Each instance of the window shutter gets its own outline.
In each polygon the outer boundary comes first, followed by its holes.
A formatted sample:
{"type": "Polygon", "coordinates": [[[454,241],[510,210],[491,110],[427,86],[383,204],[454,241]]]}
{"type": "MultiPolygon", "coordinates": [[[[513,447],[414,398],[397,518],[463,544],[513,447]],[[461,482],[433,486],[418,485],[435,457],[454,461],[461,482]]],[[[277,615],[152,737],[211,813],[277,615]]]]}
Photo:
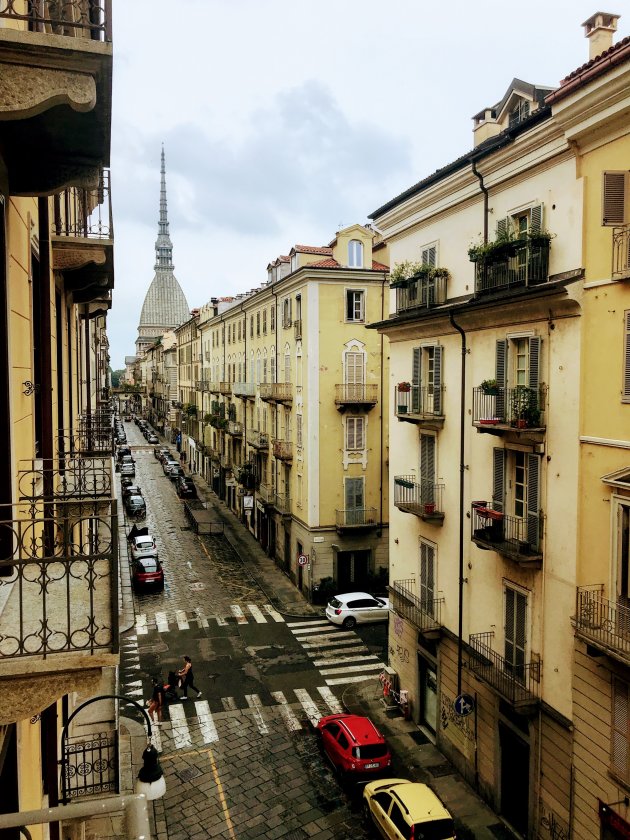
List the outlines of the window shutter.
{"type": "Polygon", "coordinates": [[[496,398],[496,416],[502,420],[505,420],[505,411],[506,397],[505,390],[507,383],[507,366],[508,344],[507,340],[503,339],[496,342],[495,368],[497,383],[499,387],[499,392],[496,398]]]}
{"type": "Polygon", "coordinates": [[[533,549],[537,550],[539,546],[540,532],[540,460],[538,455],[528,454],[527,457],[527,541],[533,549]]]}
{"type": "Polygon", "coordinates": [[[628,173],[623,171],[604,171],[603,175],[602,198],[602,225],[622,225],[626,223],[626,208],[628,173]]]}
{"type": "Polygon", "coordinates": [[[437,249],[435,245],[422,249],[421,256],[421,260],[422,264],[432,266],[430,267],[435,267],[437,263],[437,249]]]}
{"type": "Polygon", "coordinates": [[[433,413],[438,416],[442,414],[442,347],[436,345],[434,348],[434,376],[433,413]]]}
{"type": "Polygon", "coordinates": [[[612,708],[611,759],[612,770],[624,780],[628,781],[630,774],[630,694],[628,685],[613,677],[612,708]]]}
{"type": "Polygon", "coordinates": [[[516,592],[512,589],[506,586],[505,593],[505,625],[504,629],[505,643],[505,659],[507,663],[512,664],[514,660],[515,611],[514,606],[516,592]]]}
{"type": "Polygon", "coordinates": [[[533,206],[530,210],[530,231],[541,231],[543,228],[543,203],[533,206]]]}
{"type": "Polygon", "coordinates": [[[364,417],[356,417],[355,420],[355,447],[358,451],[364,449],[365,445],[365,433],[364,435],[365,430],[364,417]]]}
{"type": "Polygon", "coordinates": [[[493,448],[493,484],[492,497],[493,509],[503,512],[504,506],[505,464],[505,450],[502,448],[493,448]]]}
{"type": "Polygon", "coordinates": [[[623,381],[622,402],[630,402],[630,309],[624,313],[625,317],[624,346],[624,358],[623,381]]]}
{"type": "Polygon", "coordinates": [[[537,391],[540,383],[540,351],[541,341],[540,337],[531,337],[529,340],[529,387],[537,391]]]}
{"type": "Polygon", "coordinates": [[[422,607],[429,615],[433,615],[433,602],[435,598],[435,579],[434,556],[434,548],[421,541],[420,546],[420,599],[422,607]]]}
{"type": "Polygon", "coordinates": [[[431,435],[420,435],[420,454],[421,500],[422,504],[435,502],[435,494],[434,490],[435,482],[435,437],[431,435]]]}
{"type": "Polygon", "coordinates": [[[511,218],[506,216],[505,218],[497,220],[496,231],[496,238],[501,238],[507,236],[510,230],[511,218]]]}

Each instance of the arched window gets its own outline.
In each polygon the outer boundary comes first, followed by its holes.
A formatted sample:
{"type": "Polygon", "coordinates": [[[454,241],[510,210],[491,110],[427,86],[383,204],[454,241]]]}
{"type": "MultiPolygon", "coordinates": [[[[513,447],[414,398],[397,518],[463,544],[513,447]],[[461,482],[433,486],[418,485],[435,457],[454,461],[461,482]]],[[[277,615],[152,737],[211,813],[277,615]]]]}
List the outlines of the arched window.
{"type": "Polygon", "coordinates": [[[348,266],[350,267],[363,268],[363,243],[359,240],[350,240],[348,246],[348,266]]]}

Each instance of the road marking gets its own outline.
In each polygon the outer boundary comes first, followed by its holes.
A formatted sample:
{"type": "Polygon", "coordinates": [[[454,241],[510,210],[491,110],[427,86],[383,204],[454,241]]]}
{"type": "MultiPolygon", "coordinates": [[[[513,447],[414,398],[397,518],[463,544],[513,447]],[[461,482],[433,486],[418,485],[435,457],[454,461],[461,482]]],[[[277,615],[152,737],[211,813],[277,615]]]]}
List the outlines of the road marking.
{"type": "Polygon", "coordinates": [[[155,612],[155,618],[158,632],[169,632],[169,626],[167,616],[165,612],[155,612]]]}
{"type": "Polygon", "coordinates": [[[291,731],[297,731],[301,730],[302,726],[300,722],[291,709],[285,696],[280,690],[276,692],[271,692],[272,697],[274,698],[279,705],[278,707],[281,715],[287,727],[291,731]]]}
{"type": "Polygon", "coordinates": [[[225,711],[233,711],[237,710],[237,706],[234,697],[221,697],[221,701],[225,711]]]}
{"type": "Polygon", "coordinates": [[[351,647],[344,648],[340,647],[326,648],[321,649],[314,645],[314,650],[308,650],[307,655],[312,658],[319,656],[329,660],[335,659],[339,656],[348,654],[365,655],[369,654],[369,649],[362,644],[351,647]]]}
{"type": "Polygon", "coordinates": [[[364,674],[357,676],[350,676],[343,678],[326,679],[325,681],[327,685],[335,685],[349,683],[356,683],[364,681],[370,679],[374,679],[374,674],[364,674]]]}
{"type": "Polygon", "coordinates": [[[147,619],[146,614],[141,614],[136,617],[136,627],[135,627],[137,635],[144,635],[148,633],[147,623],[147,619]]]}
{"type": "Polygon", "coordinates": [[[163,749],[160,731],[158,727],[159,726],[152,722],[152,743],[155,747],[158,752],[159,753],[163,752],[163,749]]]}
{"type": "Polygon", "coordinates": [[[312,664],[316,667],[335,665],[340,665],[359,662],[366,662],[369,660],[376,660],[379,658],[375,655],[358,655],[360,656],[346,657],[339,657],[329,656],[328,658],[317,660],[313,660],[312,664]]]}
{"type": "Polygon", "coordinates": [[[294,692],[313,727],[315,728],[322,715],[317,706],[305,689],[294,689],[294,692]]]}
{"type": "MultiPolygon", "coordinates": [[[[295,634],[299,641],[308,641],[308,642],[320,640],[327,642],[334,640],[343,640],[343,644],[347,644],[352,639],[356,640],[360,642],[361,640],[354,632],[350,631],[340,633],[334,630],[322,633],[321,629],[317,629],[312,635],[307,635],[302,638],[295,633],[295,634]]],[[[303,631],[297,631],[301,633],[303,631]]]]}
{"type": "Polygon", "coordinates": [[[342,706],[330,689],[326,686],[316,688],[331,710],[335,714],[341,714],[344,710],[342,706]]]}
{"type": "MultiPolygon", "coordinates": [[[[228,828],[231,840],[236,840],[236,835],[221,780],[211,751],[208,749],[208,754],[215,783],[216,788],[218,792],[226,824],[228,828]]],[[[208,798],[211,799],[211,792],[208,793],[208,798]]]]}
{"type": "Polygon", "coordinates": [[[185,630],[189,629],[189,623],[185,612],[181,610],[176,610],[175,615],[179,631],[180,630],[185,630]]]}
{"type": "Polygon", "coordinates": [[[264,604],[263,609],[272,617],[275,622],[284,622],[284,617],[278,612],[269,604],[264,604]]]}
{"type": "Polygon", "coordinates": [[[218,733],[210,711],[208,700],[200,701],[195,701],[195,708],[197,713],[200,731],[204,745],[218,741],[218,733]]]}
{"type": "Polygon", "coordinates": [[[142,681],[139,680],[126,683],[126,694],[130,696],[142,696],[143,693],[142,688],[142,681]]]}
{"type": "Polygon", "coordinates": [[[231,605],[230,608],[232,614],[236,619],[238,624],[242,624],[247,623],[247,619],[242,610],[240,606],[236,605],[231,605]]]}
{"type": "Polygon", "coordinates": [[[309,643],[315,640],[311,637],[308,643],[303,643],[302,646],[305,649],[314,649],[327,647],[330,648],[343,646],[349,643],[349,639],[328,639],[330,640],[322,639],[314,644],[309,643]]]}
{"type": "Polygon", "coordinates": [[[264,720],[262,713],[262,707],[260,699],[256,693],[252,695],[245,695],[246,701],[251,709],[258,728],[259,733],[264,735],[269,734],[269,730],[264,720]]]}
{"type": "Polygon", "coordinates": [[[218,626],[227,626],[228,621],[224,618],[219,616],[215,616],[216,621],[218,626]]]}
{"type": "MultiPolygon", "coordinates": [[[[362,665],[351,666],[347,666],[339,668],[329,668],[320,670],[321,676],[326,676],[343,673],[354,673],[363,672],[371,670],[378,670],[384,667],[383,662],[376,662],[374,663],[366,663],[362,665]]],[[[330,665],[334,665],[335,663],[331,661],[330,665]]]]}
{"type": "Polygon", "coordinates": [[[197,618],[198,626],[201,628],[205,628],[209,627],[209,622],[201,608],[197,607],[196,606],[195,611],[197,618]]]}
{"type": "Polygon", "coordinates": [[[246,605],[257,623],[267,623],[267,620],[258,606],[251,604],[246,605]]]}
{"type": "Polygon", "coordinates": [[[291,628],[298,627],[302,627],[309,626],[307,627],[326,626],[329,624],[328,621],[310,620],[309,621],[293,622],[287,622],[287,626],[291,628]]]}
{"type": "Polygon", "coordinates": [[[293,634],[297,637],[304,635],[307,638],[309,634],[332,635],[338,636],[338,632],[333,626],[329,629],[321,626],[313,626],[309,627],[303,627],[292,629],[293,634]]]}
{"type": "Polygon", "coordinates": [[[180,705],[170,705],[170,715],[172,727],[172,734],[175,744],[175,749],[180,749],[192,745],[192,741],[183,707],[180,705]]]}

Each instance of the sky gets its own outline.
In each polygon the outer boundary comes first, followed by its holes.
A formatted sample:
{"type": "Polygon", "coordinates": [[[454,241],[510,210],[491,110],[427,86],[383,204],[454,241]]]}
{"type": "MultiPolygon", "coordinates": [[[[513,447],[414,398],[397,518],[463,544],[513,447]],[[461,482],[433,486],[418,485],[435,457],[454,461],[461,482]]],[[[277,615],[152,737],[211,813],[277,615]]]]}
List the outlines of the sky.
{"type": "MultiPolygon", "coordinates": [[[[514,77],[542,86],[556,86],[568,73],[588,60],[588,44],[580,24],[600,8],[593,0],[534,0],[518,5],[492,0],[458,0],[430,4],[423,0],[203,0],[113,0],[114,71],[111,169],[115,240],[115,285],[108,327],[112,368],[124,368],[124,356],[133,354],[142,304],[154,271],[159,202],[161,145],[165,147],[169,222],[176,276],[192,309],[211,299],[249,291],[266,281],[266,265],[296,244],[327,245],[341,227],[367,221],[370,213],[408,187],[473,148],[472,115],[500,100],[514,77]]],[[[630,33],[630,10],[620,19],[616,42],[630,33]]],[[[622,13],[625,2],[601,10],[622,13]]]]}

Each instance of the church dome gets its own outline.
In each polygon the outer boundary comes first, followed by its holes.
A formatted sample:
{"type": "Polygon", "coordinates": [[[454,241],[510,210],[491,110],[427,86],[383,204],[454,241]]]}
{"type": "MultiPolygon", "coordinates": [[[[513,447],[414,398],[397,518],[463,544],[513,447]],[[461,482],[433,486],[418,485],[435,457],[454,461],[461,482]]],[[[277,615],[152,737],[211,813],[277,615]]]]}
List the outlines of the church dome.
{"type": "Polygon", "coordinates": [[[156,333],[177,327],[190,318],[190,309],[183,291],[179,283],[172,272],[158,270],[147,291],[141,312],[139,327],[154,328],[156,333]]]}

